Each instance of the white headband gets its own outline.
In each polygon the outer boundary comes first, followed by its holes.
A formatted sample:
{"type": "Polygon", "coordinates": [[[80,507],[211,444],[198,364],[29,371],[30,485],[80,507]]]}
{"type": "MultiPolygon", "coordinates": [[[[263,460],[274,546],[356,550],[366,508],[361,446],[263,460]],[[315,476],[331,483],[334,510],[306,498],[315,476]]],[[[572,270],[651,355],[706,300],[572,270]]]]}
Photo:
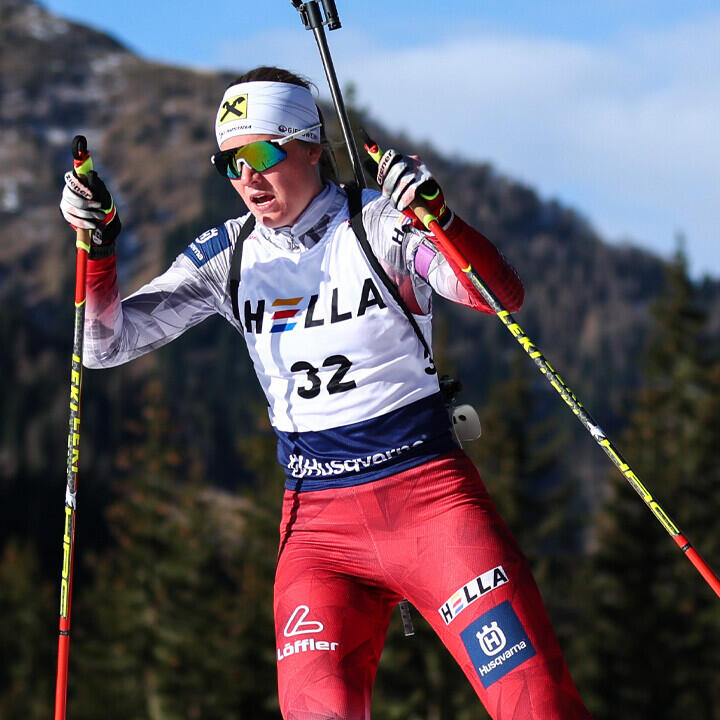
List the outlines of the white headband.
{"type": "MultiPolygon", "coordinates": [[[[287,135],[320,123],[318,109],[309,90],[303,87],[289,83],[262,81],[252,81],[231,86],[225,92],[217,114],[215,128],[217,141],[219,146],[226,140],[239,135],[257,134],[287,135]]],[[[317,128],[302,135],[301,139],[320,144],[320,132],[317,128]]]]}

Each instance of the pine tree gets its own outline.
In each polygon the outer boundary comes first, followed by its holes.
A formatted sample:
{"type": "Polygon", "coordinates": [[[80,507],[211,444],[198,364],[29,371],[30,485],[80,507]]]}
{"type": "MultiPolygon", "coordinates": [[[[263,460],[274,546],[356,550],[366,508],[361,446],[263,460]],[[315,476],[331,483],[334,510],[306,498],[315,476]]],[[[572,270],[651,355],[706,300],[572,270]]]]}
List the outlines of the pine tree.
{"type": "MultiPolygon", "coordinates": [[[[657,720],[685,717],[720,718],[720,685],[717,681],[717,669],[720,665],[720,606],[717,599],[631,488],[614,475],[611,497],[597,521],[597,545],[588,600],[587,654],[592,666],[591,704],[598,718],[651,717],[657,720]]],[[[655,310],[655,329],[648,345],[645,385],[635,399],[630,427],[620,447],[650,492],[689,536],[700,538],[708,561],[717,566],[720,558],[716,519],[720,510],[719,454],[717,439],[720,401],[717,360],[706,357],[703,330],[706,315],[693,303],[693,291],[682,255],[669,267],[667,291],[655,310]]]]}
{"type": "Polygon", "coordinates": [[[573,603],[570,582],[579,558],[583,551],[581,534],[582,514],[579,485],[575,477],[562,475],[561,459],[566,452],[568,434],[557,421],[557,413],[566,413],[556,394],[528,363],[525,354],[519,351],[514,355],[509,378],[491,390],[487,406],[482,410],[483,436],[469,450],[481,473],[500,514],[507,523],[529,561],[557,633],[563,642],[572,633],[573,603]]]}
{"type": "Polygon", "coordinates": [[[39,720],[50,716],[54,688],[53,684],[57,641],[57,622],[59,605],[55,603],[56,595],[48,583],[43,581],[36,552],[32,545],[23,545],[11,539],[4,545],[0,565],[0,638],[0,717],[39,720]]]}

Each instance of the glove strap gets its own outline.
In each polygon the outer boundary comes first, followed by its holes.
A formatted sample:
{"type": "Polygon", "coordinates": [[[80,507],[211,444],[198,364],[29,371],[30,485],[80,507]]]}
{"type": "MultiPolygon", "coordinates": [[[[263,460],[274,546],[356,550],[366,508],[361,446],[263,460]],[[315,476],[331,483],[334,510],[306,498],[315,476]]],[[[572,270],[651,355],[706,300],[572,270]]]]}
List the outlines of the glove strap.
{"type": "Polygon", "coordinates": [[[111,203],[109,209],[101,208],[101,211],[107,215],[103,221],[103,224],[108,225],[115,217],[117,213],[116,207],[113,199],[111,196],[111,203]]]}
{"type": "Polygon", "coordinates": [[[109,257],[115,253],[115,241],[104,245],[99,245],[91,244],[88,254],[89,259],[93,260],[102,259],[109,257]]]}

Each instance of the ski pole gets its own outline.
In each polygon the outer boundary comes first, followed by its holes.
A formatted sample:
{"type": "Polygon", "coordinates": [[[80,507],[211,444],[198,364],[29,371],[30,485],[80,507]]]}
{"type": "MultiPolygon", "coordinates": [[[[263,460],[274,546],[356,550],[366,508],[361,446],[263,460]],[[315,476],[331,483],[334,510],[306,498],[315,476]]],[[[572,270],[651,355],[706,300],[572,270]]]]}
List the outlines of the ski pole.
{"type": "MultiPolygon", "coordinates": [[[[417,217],[434,236],[438,248],[446,258],[459,267],[504,325],[534,362],[540,372],[557,392],[573,413],[584,426],[633,488],[653,514],[716,594],[720,597],[720,579],[706,563],[633,471],[629,464],[551,365],[470,264],[446,236],[435,217],[423,203],[423,198],[433,198],[439,189],[436,182],[432,180],[420,187],[420,198],[409,205],[417,217]]],[[[376,164],[382,156],[382,152],[374,141],[365,133],[365,149],[376,164]]]]}
{"type": "MultiPolygon", "coordinates": [[[[321,0],[326,20],[316,0],[312,0],[303,3],[299,0],[291,0],[291,4],[299,11],[305,28],[313,31],[327,79],[336,112],[344,138],[357,184],[361,189],[367,187],[357,148],[347,114],[323,26],[327,25],[330,30],[340,29],[341,24],[334,0],[321,0]]],[[[414,636],[414,629],[407,599],[402,599],[399,604],[400,612],[405,636],[414,636]]]]}
{"type": "MultiPolygon", "coordinates": [[[[73,346],[71,364],[67,466],[63,544],[63,554],[60,589],[60,607],[58,653],[54,720],[65,720],[66,714],[68,669],[71,615],[77,482],[78,478],[80,431],[80,399],[82,380],[82,357],[83,353],[87,258],[90,248],[90,231],[77,229],[76,240],[75,308],[73,346]]],[[[75,173],[82,177],[94,168],[88,151],[86,137],[78,135],[73,139],[72,150],[75,173]]]]}

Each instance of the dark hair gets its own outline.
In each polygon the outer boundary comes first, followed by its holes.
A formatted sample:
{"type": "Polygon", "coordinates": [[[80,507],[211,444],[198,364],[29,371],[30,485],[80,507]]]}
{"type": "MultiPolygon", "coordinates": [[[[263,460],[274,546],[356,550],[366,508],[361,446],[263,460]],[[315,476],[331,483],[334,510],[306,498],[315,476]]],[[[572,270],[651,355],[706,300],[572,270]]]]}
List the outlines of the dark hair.
{"type": "MultiPolygon", "coordinates": [[[[274,66],[259,66],[242,74],[230,83],[228,87],[242,83],[257,81],[279,82],[297,85],[310,90],[315,87],[311,81],[288,70],[274,66]]],[[[325,123],[321,110],[316,104],[320,120],[322,124],[320,129],[322,152],[319,162],[319,169],[322,180],[330,180],[337,182],[337,170],[334,155],[325,133],[325,123]]],[[[299,142],[307,142],[300,139],[299,142]]]]}

